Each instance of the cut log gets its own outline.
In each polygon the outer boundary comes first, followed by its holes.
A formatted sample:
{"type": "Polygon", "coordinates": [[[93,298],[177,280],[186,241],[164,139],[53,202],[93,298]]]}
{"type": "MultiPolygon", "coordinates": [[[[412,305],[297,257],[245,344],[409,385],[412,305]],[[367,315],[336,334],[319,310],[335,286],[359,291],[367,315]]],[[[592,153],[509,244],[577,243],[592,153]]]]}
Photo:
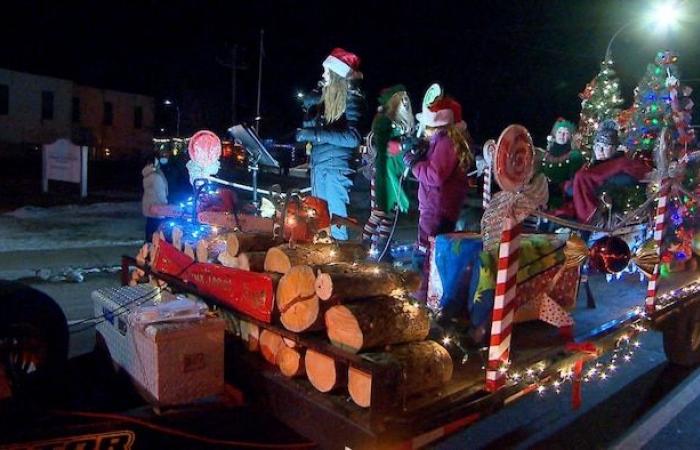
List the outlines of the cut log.
{"type": "Polygon", "coordinates": [[[430,327],[429,317],[426,309],[417,305],[413,305],[406,301],[389,297],[379,297],[366,301],[333,306],[325,314],[325,320],[328,336],[332,344],[350,352],[356,353],[361,350],[369,349],[385,345],[422,341],[427,337],[430,327]]]}
{"type": "Polygon", "coordinates": [[[232,256],[236,256],[240,253],[245,252],[266,251],[270,248],[280,244],[280,240],[276,238],[270,233],[231,232],[226,236],[227,250],[232,256]]]}
{"type": "Polygon", "coordinates": [[[264,272],[264,264],[266,256],[266,252],[245,252],[239,254],[238,258],[240,267],[242,270],[246,270],[256,272],[264,272]]]}
{"type": "Polygon", "coordinates": [[[346,263],[363,261],[366,257],[366,250],[359,244],[324,244],[319,243],[315,244],[300,244],[293,247],[286,244],[270,248],[267,252],[265,263],[265,271],[283,273],[285,273],[290,270],[292,266],[301,265],[310,265],[312,266],[329,264],[337,262],[346,262],[346,263]]]}
{"type": "Polygon", "coordinates": [[[247,347],[249,351],[258,351],[259,347],[259,342],[260,332],[259,327],[255,324],[242,320],[240,321],[241,339],[247,343],[247,347]]]}
{"type": "Polygon", "coordinates": [[[240,263],[240,258],[237,256],[232,256],[227,252],[223,252],[218,255],[217,259],[222,265],[226,267],[237,268],[241,268],[240,263]]]}
{"type": "Polygon", "coordinates": [[[209,243],[205,240],[201,240],[197,242],[196,249],[196,258],[198,262],[208,262],[209,251],[208,249],[209,243]]]}
{"type": "Polygon", "coordinates": [[[182,242],[183,232],[182,228],[178,226],[174,226],[171,233],[172,241],[173,246],[178,250],[182,251],[182,242]]]}
{"type": "Polygon", "coordinates": [[[260,334],[259,344],[261,353],[266,360],[272,364],[276,364],[276,356],[280,349],[285,346],[282,340],[281,336],[269,330],[265,329],[260,334]]]}
{"type": "Polygon", "coordinates": [[[283,346],[279,351],[277,355],[277,364],[279,367],[282,374],[290,378],[301,376],[305,374],[304,357],[304,353],[302,349],[287,347],[289,346],[283,346]]]}
{"type": "Polygon", "coordinates": [[[389,295],[399,296],[405,293],[417,291],[420,284],[420,275],[413,271],[398,271],[386,265],[370,264],[334,264],[317,268],[317,276],[315,288],[317,294],[321,300],[328,300],[333,297],[346,301],[376,296],[389,295]]]}
{"type": "Polygon", "coordinates": [[[373,377],[372,374],[353,367],[348,369],[348,390],[352,399],[357,405],[365,408],[375,404],[388,404],[397,403],[409,396],[441,387],[451,379],[453,370],[452,360],[446,349],[434,341],[425,341],[406,344],[394,347],[389,352],[363,354],[366,358],[370,359],[379,366],[400,368],[400,370],[382,371],[373,377]]]}
{"type": "Polygon", "coordinates": [[[320,309],[319,301],[314,289],[315,277],[312,269],[307,266],[294,266],[278,281],[276,293],[276,303],[281,322],[286,329],[295,332],[301,332],[306,330],[321,329],[323,325],[323,318],[320,309]]]}
{"type": "Polygon", "coordinates": [[[305,354],[304,361],[305,370],[308,378],[311,383],[318,391],[326,393],[345,386],[347,383],[347,369],[343,363],[331,357],[310,349],[308,349],[305,354]]]}

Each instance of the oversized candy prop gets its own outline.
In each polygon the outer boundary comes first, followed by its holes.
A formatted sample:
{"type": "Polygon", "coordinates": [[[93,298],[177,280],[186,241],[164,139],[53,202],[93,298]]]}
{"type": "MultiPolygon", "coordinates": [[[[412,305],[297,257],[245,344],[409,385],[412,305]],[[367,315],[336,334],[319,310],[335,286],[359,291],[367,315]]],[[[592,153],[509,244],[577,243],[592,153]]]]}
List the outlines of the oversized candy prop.
{"type": "Polygon", "coordinates": [[[593,268],[601,272],[609,274],[615,274],[624,270],[628,265],[631,259],[631,253],[627,244],[623,239],[613,236],[607,236],[600,239],[593,244],[590,250],[590,263],[593,268]]]}
{"type": "Polygon", "coordinates": [[[222,147],[221,142],[217,135],[210,131],[206,130],[201,130],[194,134],[190,140],[188,147],[188,152],[190,159],[186,166],[189,173],[190,184],[194,184],[194,180],[207,177],[216,174],[220,167],[219,159],[222,153],[222,147]]]}
{"type": "Polygon", "coordinates": [[[526,129],[519,125],[511,125],[504,130],[499,138],[493,158],[494,173],[497,181],[502,190],[494,196],[482,219],[482,231],[484,235],[484,248],[490,249],[499,241],[497,278],[491,326],[491,334],[486,375],[486,390],[494,391],[502,387],[505,381],[505,375],[500,369],[509,362],[511,336],[515,305],[514,299],[516,291],[520,240],[520,223],[530,212],[547,201],[546,181],[544,185],[544,195],[541,188],[529,186],[533,171],[534,150],[531,137],[526,129]]]}

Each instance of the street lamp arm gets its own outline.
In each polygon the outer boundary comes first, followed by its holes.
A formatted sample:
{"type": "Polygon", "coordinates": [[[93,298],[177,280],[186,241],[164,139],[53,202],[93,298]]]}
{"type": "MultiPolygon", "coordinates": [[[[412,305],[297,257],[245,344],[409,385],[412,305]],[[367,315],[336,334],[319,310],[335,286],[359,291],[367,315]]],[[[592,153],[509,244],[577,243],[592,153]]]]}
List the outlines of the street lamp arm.
{"type": "Polygon", "coordinates": [[[610,60],[611,54],[611,48],[614,41],[619,34],[626,29],[631,26],[634,22],[634,20],[630,20],[617,30],[611,38],[608,43],[605,55],[605,60],[610,60]]]}

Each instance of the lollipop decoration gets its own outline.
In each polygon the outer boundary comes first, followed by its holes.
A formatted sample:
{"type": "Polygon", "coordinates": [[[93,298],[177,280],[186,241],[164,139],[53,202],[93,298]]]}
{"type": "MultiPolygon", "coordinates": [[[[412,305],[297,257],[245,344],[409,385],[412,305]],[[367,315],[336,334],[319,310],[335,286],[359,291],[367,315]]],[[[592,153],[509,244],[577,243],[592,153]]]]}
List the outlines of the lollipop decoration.
{"type": "Polygon", "coordinates": [[[220,167],[219,159],[222,153],[222,147],[221,142],[218,136],[212,132],[207,130],[201,130],[194,134],[189,142],[188,149],[188,153],[190,157],[190,161],[186,164],[189,174],[190,183],[193,184],[195,179],[204,178],[216,174],[220,167]]]}
{"type": "Polygon", "coordinates": [[[496,180],[500,187],[505,191],[515,192],[523,188],[530,180],[533,174],[534,150],[532,140],[528,131],[522,125],[509,125],[502,133],[499,139],[494,157],[494,169],[496,180]]]}
{"type": "MultiPolygon", "coordinates": [[[[423,98],[422,103],[422,112],[425,113],[429,109],[431,105],[442,97],[444,93],[443,88],[437,83],[432,83],[426,91],[423,98]]],[[[417,131],[417,135],[421,136],[425,130],[425,125],[420,122],[417,131]]]]}
{"type": "Polygon", "coordinates": [[[500,239],[497,280],[492,314],[491,335],[486,374],[486,389],[490,391],[498,390],[505,384],[505,375],[501,368],[508,365],[509,359],[511,335],[515,304],[514,299],[516,294],[520,239],[520,223],[529,213],[529,209],[538,207],[543,196],[545,204],[547,197],[546,185],[542,196],[542,176],[534,189],[527,185],[532,177],[533,170],[534,152],[532,141],[526,129],[519,125],[511,125],[504,130],[499,138],[493,157],[495,178],[502,190],[496,194],[482,218],[482,230],[484,234],[484,244],[487,249],[500,239]]]}
{"type": "Polygon", "coordinates": [[[522,222],[525,218],[541,206],[546,204],[548,199],[548,188],[546,180],[543,176],[537,176],[532,180],[534,161],[534,148],[528,131],[520,125],[510,125],[502,133],[495,147],[492,166],[495,178],[502,191],[492,196],[481,222],[484,245],[485,250],[493,250],[499,242],[506,218],[511,217],[518,223],[522,222]]]}

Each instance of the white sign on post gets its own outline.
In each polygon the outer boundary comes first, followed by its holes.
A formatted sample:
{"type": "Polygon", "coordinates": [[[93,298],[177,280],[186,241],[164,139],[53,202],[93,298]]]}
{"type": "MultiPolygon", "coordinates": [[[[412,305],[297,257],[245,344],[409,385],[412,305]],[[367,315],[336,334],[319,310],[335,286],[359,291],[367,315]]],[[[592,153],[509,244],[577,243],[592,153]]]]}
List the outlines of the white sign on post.
{"type": "Polygon", "coordinates": [[[81,197],[87,197],[87,147],[80,147],[75,145],[67,139],[59,139],[53,143],[43,146],[42,182],[42,192],[48,193],[48,183],[49,179],[53,180],[76,183],[80,184],[81,197]]]}

